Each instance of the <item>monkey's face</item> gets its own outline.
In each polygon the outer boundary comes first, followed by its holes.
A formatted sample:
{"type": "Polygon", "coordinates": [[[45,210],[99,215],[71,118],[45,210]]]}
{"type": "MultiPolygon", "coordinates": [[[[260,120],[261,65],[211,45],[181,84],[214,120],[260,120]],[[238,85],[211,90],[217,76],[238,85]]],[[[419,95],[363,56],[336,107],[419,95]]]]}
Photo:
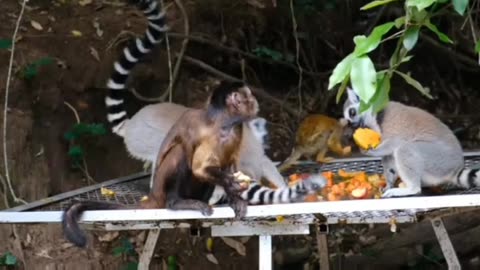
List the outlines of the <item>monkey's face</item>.
{"type": "Polygon", "coordinates": [[[244,87],[240,88],[236,91],[232,92],[227,98],[227,105],[231,114],[235,115],[249,119],[254,118],[257,114],[259,110],[258,100],[253,95],[251,91],[248,87],[244,86],[244,87]]]}

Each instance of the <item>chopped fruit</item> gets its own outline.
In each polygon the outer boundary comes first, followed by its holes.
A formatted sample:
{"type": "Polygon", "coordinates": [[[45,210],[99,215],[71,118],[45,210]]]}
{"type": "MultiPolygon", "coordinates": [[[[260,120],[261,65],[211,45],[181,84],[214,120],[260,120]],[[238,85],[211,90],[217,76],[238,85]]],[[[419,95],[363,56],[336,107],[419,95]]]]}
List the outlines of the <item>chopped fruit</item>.
{"type": "Polygon", "coordinates": [[[365,128],[357,128],[353,135],[353,138],[356,144],[361,148],[367,150],[371,148],[375,148],[380,144],[381,140],[381,135],[375,131],[371,129],[365,128]]]}
{"type": "Polygon", "coordinates": [[[306,202],[317,202],[318,200],[318,195],[316,194],[310,194],[306,196],[305,201],[306,202]]]}
{"type": "Polygon", "coordinates": [[[363,187],[364,188],[357,188],[353,190],[352,190],[351,194],[353,197],[358,199],[363,198],[364,198],[366,194],[367,196],[367,188],[363,187]]]}
{"type": "Polygon", "coordinates": [[[108,197],[112,197],[115,196],[115,192],[112,190],[102,187],[101,188],[101,195],[108,197]]]}

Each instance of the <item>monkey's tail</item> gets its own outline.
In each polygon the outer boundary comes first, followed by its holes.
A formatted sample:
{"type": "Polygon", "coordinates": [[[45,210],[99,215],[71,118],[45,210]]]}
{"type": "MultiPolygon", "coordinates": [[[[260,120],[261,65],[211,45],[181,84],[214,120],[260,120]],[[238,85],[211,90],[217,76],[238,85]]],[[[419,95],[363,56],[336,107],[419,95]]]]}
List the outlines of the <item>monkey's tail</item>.
{"type": "Polygon", "coordinates": [[[460,172],[457,177],[457,180],[460,186],[461,186],[468,189],[468,188],[479,187],[480,185],[480,168],[469,169],[465,168],[460,171],[460,172]]]}
{"type": "Polygon", "coordinates": [[[293,148],[291,154],[278,166],[278,170],[279,172],[283,172],[289,168],[290,168],[292,164],[298,160],[301,156],[301,152],[294,148],[293,148]]]}
{"type": "Polygon", "coordinates": [[[166,19],[165,14],[162,10],[161,4],[155,0],[129,0],[130,3],[135,3],[148,19],[148,26],[144,35],[141,39],[137,38],[126,47],[125,47],[119,60],[114,63],[114,69],[112,74],[107,83],[107,87],[110,90],[105,99],[105,103],[108,111],[107,116],[107,121],[111,124],[112,132],[123,137],[125,132],[122,127],[127,119],[127,113],[124,104],[124,99],[126,91],[126,82],[130,72],[141,58],[150,52],[154,46],[162,41],[168,28],[166,24],[166,19]]]}
{"type": "Polygon", "coordinates": [[[67,239],[74,244],[79,247],[85,247],[87,239],[85,233],[79,228],[78,220],[84,211],[91,210],[104,210],[125,209],[126,207],[124,205],[106,202],[92,201],[82,201],[80,202],[75,202],[68,207],[64,212],[62,218],[62,225],[64,234],[67,239]]]}

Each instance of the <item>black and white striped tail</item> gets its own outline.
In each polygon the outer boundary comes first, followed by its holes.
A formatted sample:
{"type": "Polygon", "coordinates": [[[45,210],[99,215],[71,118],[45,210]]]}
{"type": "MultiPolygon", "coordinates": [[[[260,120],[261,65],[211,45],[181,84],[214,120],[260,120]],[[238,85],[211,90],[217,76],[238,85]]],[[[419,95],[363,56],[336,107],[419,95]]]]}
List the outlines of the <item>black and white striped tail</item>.
{"type": "Polygon", "coordinates": [[[248,189],[242,193],[241,197],[248,202],[248,204],[252,205],[273,204],[290,203],[303,200],[308,191],[305,187],[303,181],[299,181],[296,185],[289,187],[280,188],[276,189],[272,189],[268,187],[263,186],[257,183],[251,183],[248,189]]]}
{"type": "Polygon", "coordinates": [[[467,188],[479,187],[480,185],[480,168],[470,169],[468,169],[464,168],[458,175],[458,183],[463,187],[469,189],[467,188]]]}
{"type": "Polygon", "coordinates": [[[109,88],[109,92],[105,100],[105,103],[108,111],[107,115],[107,119],[110,123],[112,127],[112,132],[122,136],[124,132],[122,126],[127,118],[127,114],[124,105],[124,98],[126,91],[126,82],[130,72],[138,61],[145,55],[149,53],[154,46],[162,41],[166,31],[168,31],[168,27],[166,24],[165,14],[157,0],[133,0],[130,2],[135,2],[139,8],[144,13],[148,20],[148,27],[142,39],[137,38],[125,48],[119,60],[114,63],[114,69],[112,74],[107,83],[107,87],[109,88]]]}
{"type": "MultiPolygon", "coordinates": [[[[259,183],[254,182],[249,185],[248,189],[242,192],[241,197],[251,205],[266,204],[273,204],[290,203],[304,201],[305,197],[309,194],[318,192],[326,186],[327,181],[320,173],[315,175],[312,175],[305,179],[299,182],[293,186],[275,189],[260,185],[259,183]]],[[[211,205],[225,203],[227,199],[226,193],[223,188],[217,185],[210,198],[208,203],[211,205]]]]}

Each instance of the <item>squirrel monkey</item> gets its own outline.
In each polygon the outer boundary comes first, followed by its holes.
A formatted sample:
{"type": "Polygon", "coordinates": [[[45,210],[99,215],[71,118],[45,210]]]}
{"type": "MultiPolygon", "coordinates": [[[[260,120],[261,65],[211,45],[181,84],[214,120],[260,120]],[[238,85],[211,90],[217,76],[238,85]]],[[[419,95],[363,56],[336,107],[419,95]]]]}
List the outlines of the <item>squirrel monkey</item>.
{"type": "Polygon", "coordinates": [[[334,159],[330,157],[326,157],[326,154],[329,150],[341,156],[346,156],[351,154],[351,146],[343,147],[341,141],[344,129],[347,123],[345,119],[338,120],[321,114],[311,114],[304,119],[300,124],[297,130],[295,143],[295,147],[290,155],[279,167],[279,171],[283,171],[290,167],[293,163],[303,156],[311,158],[315,155],[315,161],[322,163],[327,163],[334,159]]]}

